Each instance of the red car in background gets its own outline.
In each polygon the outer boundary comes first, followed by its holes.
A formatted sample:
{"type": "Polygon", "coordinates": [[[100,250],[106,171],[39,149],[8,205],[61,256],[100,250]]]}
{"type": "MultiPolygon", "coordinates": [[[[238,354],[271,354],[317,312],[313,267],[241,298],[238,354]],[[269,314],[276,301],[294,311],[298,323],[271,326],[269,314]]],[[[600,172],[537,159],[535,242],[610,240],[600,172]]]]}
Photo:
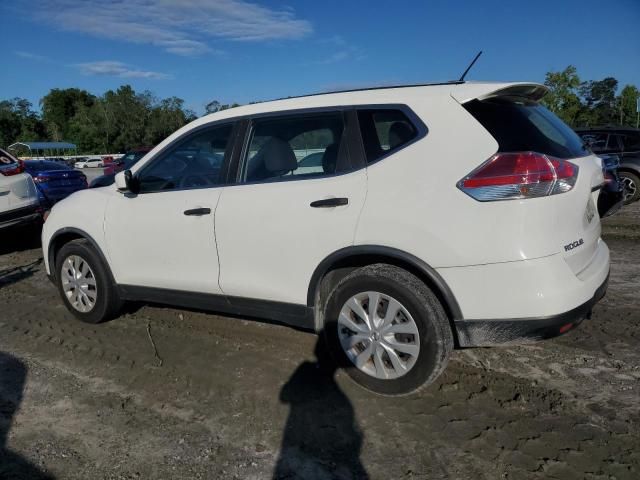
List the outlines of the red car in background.
{"type": "Polygon", "coordinates": [[[153,147],[139,147],[129,151],[122,156],[116,159],[110,156],[103,157],[104,175],[114,175],[125,168],[125,164],[130,165],[135,164],[138,160],[151,151],[153,147]]]}

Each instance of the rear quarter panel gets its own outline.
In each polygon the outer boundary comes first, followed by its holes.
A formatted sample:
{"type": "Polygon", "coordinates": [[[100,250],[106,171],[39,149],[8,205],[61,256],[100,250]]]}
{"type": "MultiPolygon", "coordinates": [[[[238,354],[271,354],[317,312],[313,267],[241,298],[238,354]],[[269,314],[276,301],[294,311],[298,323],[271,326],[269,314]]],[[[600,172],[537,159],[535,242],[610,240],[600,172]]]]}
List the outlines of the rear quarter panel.
{"type": "Polygon", "coordinates": [[[573,201],[578,195],[567,194],[535,199],[491,202],[477,202],[456,187],[457,182],[496,152],[499,144],[454,98],[442,96],[413,102],[408,104],[427,126],[429,131],[423,139],[367,168],[368,182],[367,198],[356,233],[355,245],[375,244],[394,247],[417,256],[434,268],[486,264],[539,258],[560,252],[562,242],[554,232],[561,221],[556,209],[558,200],[565,203],[563,210],[581,208],[574,213],[582,218],[587,199],[581,189],[579,202],[573,201]]]}

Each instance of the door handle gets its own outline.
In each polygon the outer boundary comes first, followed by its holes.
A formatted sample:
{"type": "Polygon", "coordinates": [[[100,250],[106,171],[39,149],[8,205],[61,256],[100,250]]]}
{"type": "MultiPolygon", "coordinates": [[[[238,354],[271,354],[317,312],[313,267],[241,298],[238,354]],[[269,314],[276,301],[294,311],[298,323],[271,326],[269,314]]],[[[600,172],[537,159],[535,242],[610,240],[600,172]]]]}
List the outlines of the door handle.
{"type": "Polygon", "coordinates": [[[348,203],[348,198],[339,197],[337,198],[331,198],[319,200],[314,201],[310,203],[310,206],[314,208],[328,208],[347,205],[348,203]]]}
{"type": "Polygon", "coordinates": [[[209,208],[195,208],[193,209],[185,210],[183,215],[192,216],[198,216],[207,215],[211,213],[211,209],[209,208]]]}

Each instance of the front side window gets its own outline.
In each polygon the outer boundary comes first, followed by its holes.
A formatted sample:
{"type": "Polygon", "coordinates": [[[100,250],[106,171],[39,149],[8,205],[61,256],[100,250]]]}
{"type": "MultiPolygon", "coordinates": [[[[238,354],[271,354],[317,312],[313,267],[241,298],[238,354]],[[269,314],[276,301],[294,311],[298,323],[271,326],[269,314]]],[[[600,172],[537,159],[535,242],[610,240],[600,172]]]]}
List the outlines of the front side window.
{"type": "Polygon", "coordinates": [[[375,110],[366,109],[358,111],[358,118],[368,164],[374,162],[386,154],[397,150],[409,143],[417,137],[418,133],[417,129],[402,111],[391,109],[385,109],[375,110]]]}
{"type": "Polygon", "coordinates": [[[330,175],[344,171],[348,168],[346,154],[340,147],[345,126],[341,112],[323,114],[298,116],[275,119],[256,120],[253,126],[248,149],[245,155],[243,178],[244,182],[256,182],[293,179],[308,177],[330,175]]]}
{"type": "Polygon", "coordinates": [[[208,128],[180,141],[166,153],[162,154],[148,166],[144,167],[138,178],[141,193],[174,190],[215,187],[223,183],[221,176],[222,167],[225,155],[231,143],[232,124],[208,128]]]}
{"type": "Polygon", "coordinates": [[[604,151],[606,148],[608,134],[604,133],[582,133],[581,136],[582,140],[590,147],[592,151],[596,153],[604,151]]]}

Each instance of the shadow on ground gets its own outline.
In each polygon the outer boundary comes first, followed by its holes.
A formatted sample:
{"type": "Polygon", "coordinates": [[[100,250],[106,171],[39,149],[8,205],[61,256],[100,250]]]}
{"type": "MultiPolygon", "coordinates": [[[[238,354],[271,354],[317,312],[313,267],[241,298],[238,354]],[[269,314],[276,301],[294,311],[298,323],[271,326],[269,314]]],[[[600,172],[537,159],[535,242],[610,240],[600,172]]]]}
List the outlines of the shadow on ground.
{"type": "Polygon", "coordinates": [[[25,364],[13,356],[0,352],[0,478],[16,480],[37,480],[52,479],[53,477],[42,471],[21,456],[9,450],[6,445],[13,418],[19,408],[22,398],[24,386],[26,380],[27,368],[25,364]]]}
{"type": "Polygon", "coordinates": [[[0,289],[7,286],[29,277],[37,272],[42,262],[42,258],[40,258],[23,266],[0,270],[0,289]]]}
{"type": "Polygon", "coordinates": [[[39,224],[19,227],[11,227],[0,231],[0,255],[38,248],[41,246],[41,237],[42,226],[39,224]]]}
{"type": "Polygon", "coordinates": [[[352,404],[335,381],[336,365],[327,357],[322,336],[319,336],[315,348],[316,362],[304,362],[296,370],[280,391],[280,401],[291,406],[284,431],[280,453],[273,476],[275,480],[294,479],[367,479],[368,475],[360,460],[363,439],[363,435],[356,421],[352,404]]]}

